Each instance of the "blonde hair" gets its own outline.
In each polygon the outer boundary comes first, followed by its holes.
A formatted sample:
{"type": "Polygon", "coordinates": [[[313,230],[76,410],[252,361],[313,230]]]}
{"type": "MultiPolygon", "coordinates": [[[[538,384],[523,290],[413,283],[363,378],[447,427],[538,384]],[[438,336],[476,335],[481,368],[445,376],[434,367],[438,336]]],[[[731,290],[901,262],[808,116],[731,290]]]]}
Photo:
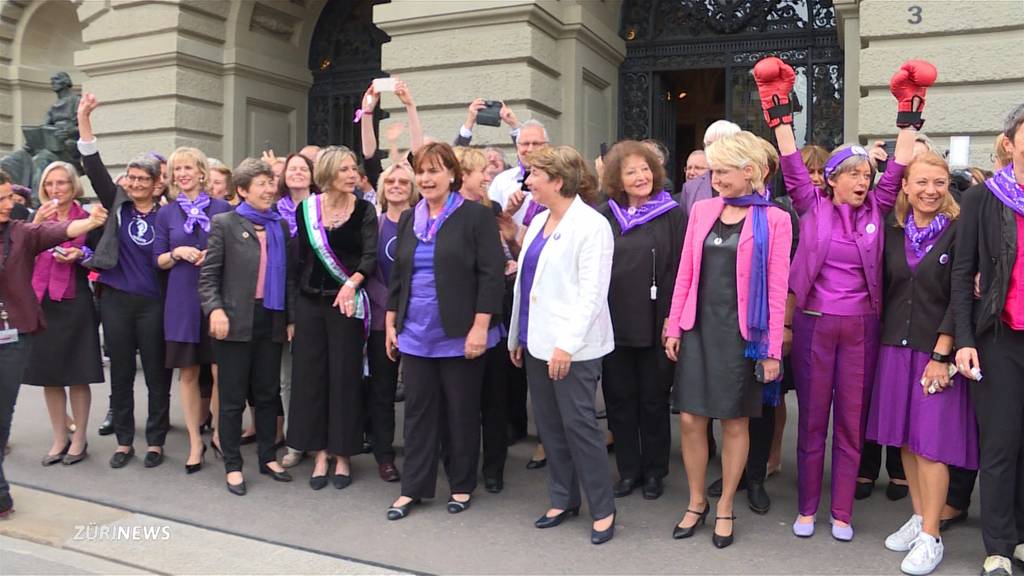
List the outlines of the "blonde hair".
{"type": "Polygon", "coordinates": [[[569,146],[562,145],[555,147],[545,147],[532,151],[527,159],[532,169],[540,170],[546,174],[552,179],[561,179],[563,183],[560,193],[563,197],[572,198],[578,195],[586,202],[590,204],[597,185],[596,177],[591,173],[588,164],[576,150],[569,146]]]}
{"type": "Polygon", "coordinates": [[[752,169],[751,184],[754,190],[760,192],[764,190],[765,184],[766,172],[769,167],[769,158],[760,138],[748,131],[742,131],[733,135],[724,136],[711,143],[705,150],[708,161],[713,170],[717,165],[742,169],[748,166],[752,169]]]}
{"type": "Polygon", "coordinates": [[[378,207],[382,213],[388,211],[388,202],[385,195],[385,180],[394,172],[398,170],[403,170],[408,172],[409,178],[410,194],[408,202],[410,208],[416,205],[419,200],[419,194],[415,184],[414,172],[410,164],[406,162],[392,164],[382,171],[378,179],[376,190],[376,195],[378,207]]]}
{"type": "MultiPolygon", "coordinates": [[[[488,164],[485,154],[480,149],[461,146],[455,146],[453,150],[461,168],[463,176],[464,176],[478,169],[482,170],[486,168],[488,164]]],[[[490,208],[491,201],[485,189],[481,203],[490,208]]]]}
{"type": "Polygon", "coordinates": [[[62,161],[55,161],[46,166],[41,175],[39,181],[39,188],[38,195],[41,203],[45,203],[50,201],[49,196],[45,189],[45,181],[51,172],[58,169],[65,171],[73,191],[73,199],[82,198],[84,191],[78,173],[74,166],[69,163],[62,161]]]}
{"type": "Polygon", "coordinates": [[[176,164],[190,162],[196,165],[199,172],[199,181],[200,190],[204,190],[210,179],[209,172],[209,162],[206,155],[199,149],[192,147],[178,147],[170,156],[167,160],[167,172],[169,181],[167,187],[168,196],[172,199],[177,197],[179,190],[174,177],[174,168],[176,164]]]}
{"type": "MultiPolygon", "coordinates": [[[[942,168],[949,176],[949,167],[944,158],[934,152],[924,152],[915,157],[908,163],[903,172],[903,185],[898,194],[894,210],[897,227],[904,227],[908,214],[912,212],[908,196],[905,190],[905,186],[909,179],[914,167],[920,165],[927,165],[942,168]]],[[[956,220],[960,213],[960,208],[947,187],[939,212],[946,215],[950,221],[956,220]]]]}
{"type": "Polygon", "coordinates": [[[1003,133],[1001,133],[995,138],[993,156],[997,165],[997,169],[1001,169],[1011,164],[1012,162],[1012,155],[1006,148],[1007,136],[1003,133]]]}
{"type": "Polygon", "coordinates": [[[345,158],[350,158],[354,164],[358,165],[358,160],[354,152],[350,149],[344,146],[331,146],[322,150],[316,162],[313,176],[314,182],[321,191],[325,193],[329,191],[334,180],[345,158]]]}

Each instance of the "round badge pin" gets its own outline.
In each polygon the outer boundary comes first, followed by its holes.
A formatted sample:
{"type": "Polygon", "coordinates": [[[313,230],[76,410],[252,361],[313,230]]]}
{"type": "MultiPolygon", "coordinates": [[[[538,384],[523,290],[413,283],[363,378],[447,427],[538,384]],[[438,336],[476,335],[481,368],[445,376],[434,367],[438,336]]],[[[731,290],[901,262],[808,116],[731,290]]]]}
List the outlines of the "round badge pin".
{"type": "Polygon", "coordinates": [[[716,245],[721,245],[723,241],[722,238],[718,237],[716,237],[713,242],[716,245]]]}
{"type": "Polygon", "coordinates": [[[872,223],[871,223],[867,225],[865,229],[866,233],[870,234],[874,234],[876,230],[876,226],[872,223]]]}
{"type": "Polygon", "coordinates": [[[556,232],[553,236],[554,241],[555,240],[559,240],[561,236],[560,232],[556,232]]]}
{"type": "Polygon", "coordinates": [[[192,216],[200,214],[199,213],[199,210],[196,208],[192,208],[190,212],[192,216]]]}
{"type": "Polygon", "coordinates": [[[949,255],[945,253],[940,255],[939,262],[943,265],[948,264],[949,260],[949,255]]]}
{"type": "Polygon", "coordinates": [[[246,239],[248,239],[250,236],[248,232],[247,231],[243,231],[242,237],[246,239]]]}

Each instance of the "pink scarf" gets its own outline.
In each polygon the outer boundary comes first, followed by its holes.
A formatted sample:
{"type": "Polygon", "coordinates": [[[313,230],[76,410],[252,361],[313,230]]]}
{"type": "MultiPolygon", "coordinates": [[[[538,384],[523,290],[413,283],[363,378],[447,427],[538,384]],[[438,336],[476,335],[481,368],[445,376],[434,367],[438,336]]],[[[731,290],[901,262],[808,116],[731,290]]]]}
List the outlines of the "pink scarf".
{"type": "MultiPolygon", "coordinates": [[[[32,285],[38,301],[42,302],[44,295],[48,292],[51,300],[56,301],[69,300],[74,298],[76,294],[75,267],[78,263],[58,263],[50,250],[46,250],[36,255],[32,279],[32,285]]],[[[68,215],[68,221],[88,218],[89,214],[76,201],[71,205],[68,215]]],[[[81,249],[85,242],[85,234],[60,244],[64,248],[77,248],[81,249]]]]}

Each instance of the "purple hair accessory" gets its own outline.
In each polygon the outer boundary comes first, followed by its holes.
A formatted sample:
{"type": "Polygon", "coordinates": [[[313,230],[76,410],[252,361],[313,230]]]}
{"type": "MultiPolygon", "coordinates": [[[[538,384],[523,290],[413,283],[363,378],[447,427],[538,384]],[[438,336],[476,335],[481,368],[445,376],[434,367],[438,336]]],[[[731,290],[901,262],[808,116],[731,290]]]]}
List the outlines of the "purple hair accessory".
{"type": "Polygon", "coordinates": [[[155,151],[151,151],[147,154],[151,157],[157,160],[161,163],[165,163],[167,162],[166,158],[162,155],[155,151]]]}
{"type": "Polygon", "coordinates": [[[836,152],[827,162],[824,168],[824,178],[830,179],[835,170],[846,160],[853,156],[862,156],[866,161],[868,158],[868,153],[862,146],[854,145],[836,152]]]}

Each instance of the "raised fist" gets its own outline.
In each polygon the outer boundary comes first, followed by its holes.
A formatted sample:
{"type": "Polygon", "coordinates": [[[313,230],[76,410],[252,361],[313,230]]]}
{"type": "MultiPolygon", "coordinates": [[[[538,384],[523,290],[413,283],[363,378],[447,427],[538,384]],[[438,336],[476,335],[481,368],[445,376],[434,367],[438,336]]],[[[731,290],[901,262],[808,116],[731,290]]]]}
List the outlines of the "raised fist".
{"type": "Polygon", "coordinates": [[[927,88],[934,84],[937,78],[937,70],[931,63],[920,60],[911,60],[904,63],[890,79],[890,92],[896,97],[898,104],[897,126],[903,128],[912,126],[918,129],[923,125],[921,113],[925,105],[927,88]]]}
{"type": "Polygon", "coordinates": [[[759,93],[766,120],[769,126],[774,128],[782,123],[791,124],[793,120],[789,97],[794,85],[796,76],[791,66],[776,57],[768,57],[759,61],[753,68],[753,74],[759,93]]]}

